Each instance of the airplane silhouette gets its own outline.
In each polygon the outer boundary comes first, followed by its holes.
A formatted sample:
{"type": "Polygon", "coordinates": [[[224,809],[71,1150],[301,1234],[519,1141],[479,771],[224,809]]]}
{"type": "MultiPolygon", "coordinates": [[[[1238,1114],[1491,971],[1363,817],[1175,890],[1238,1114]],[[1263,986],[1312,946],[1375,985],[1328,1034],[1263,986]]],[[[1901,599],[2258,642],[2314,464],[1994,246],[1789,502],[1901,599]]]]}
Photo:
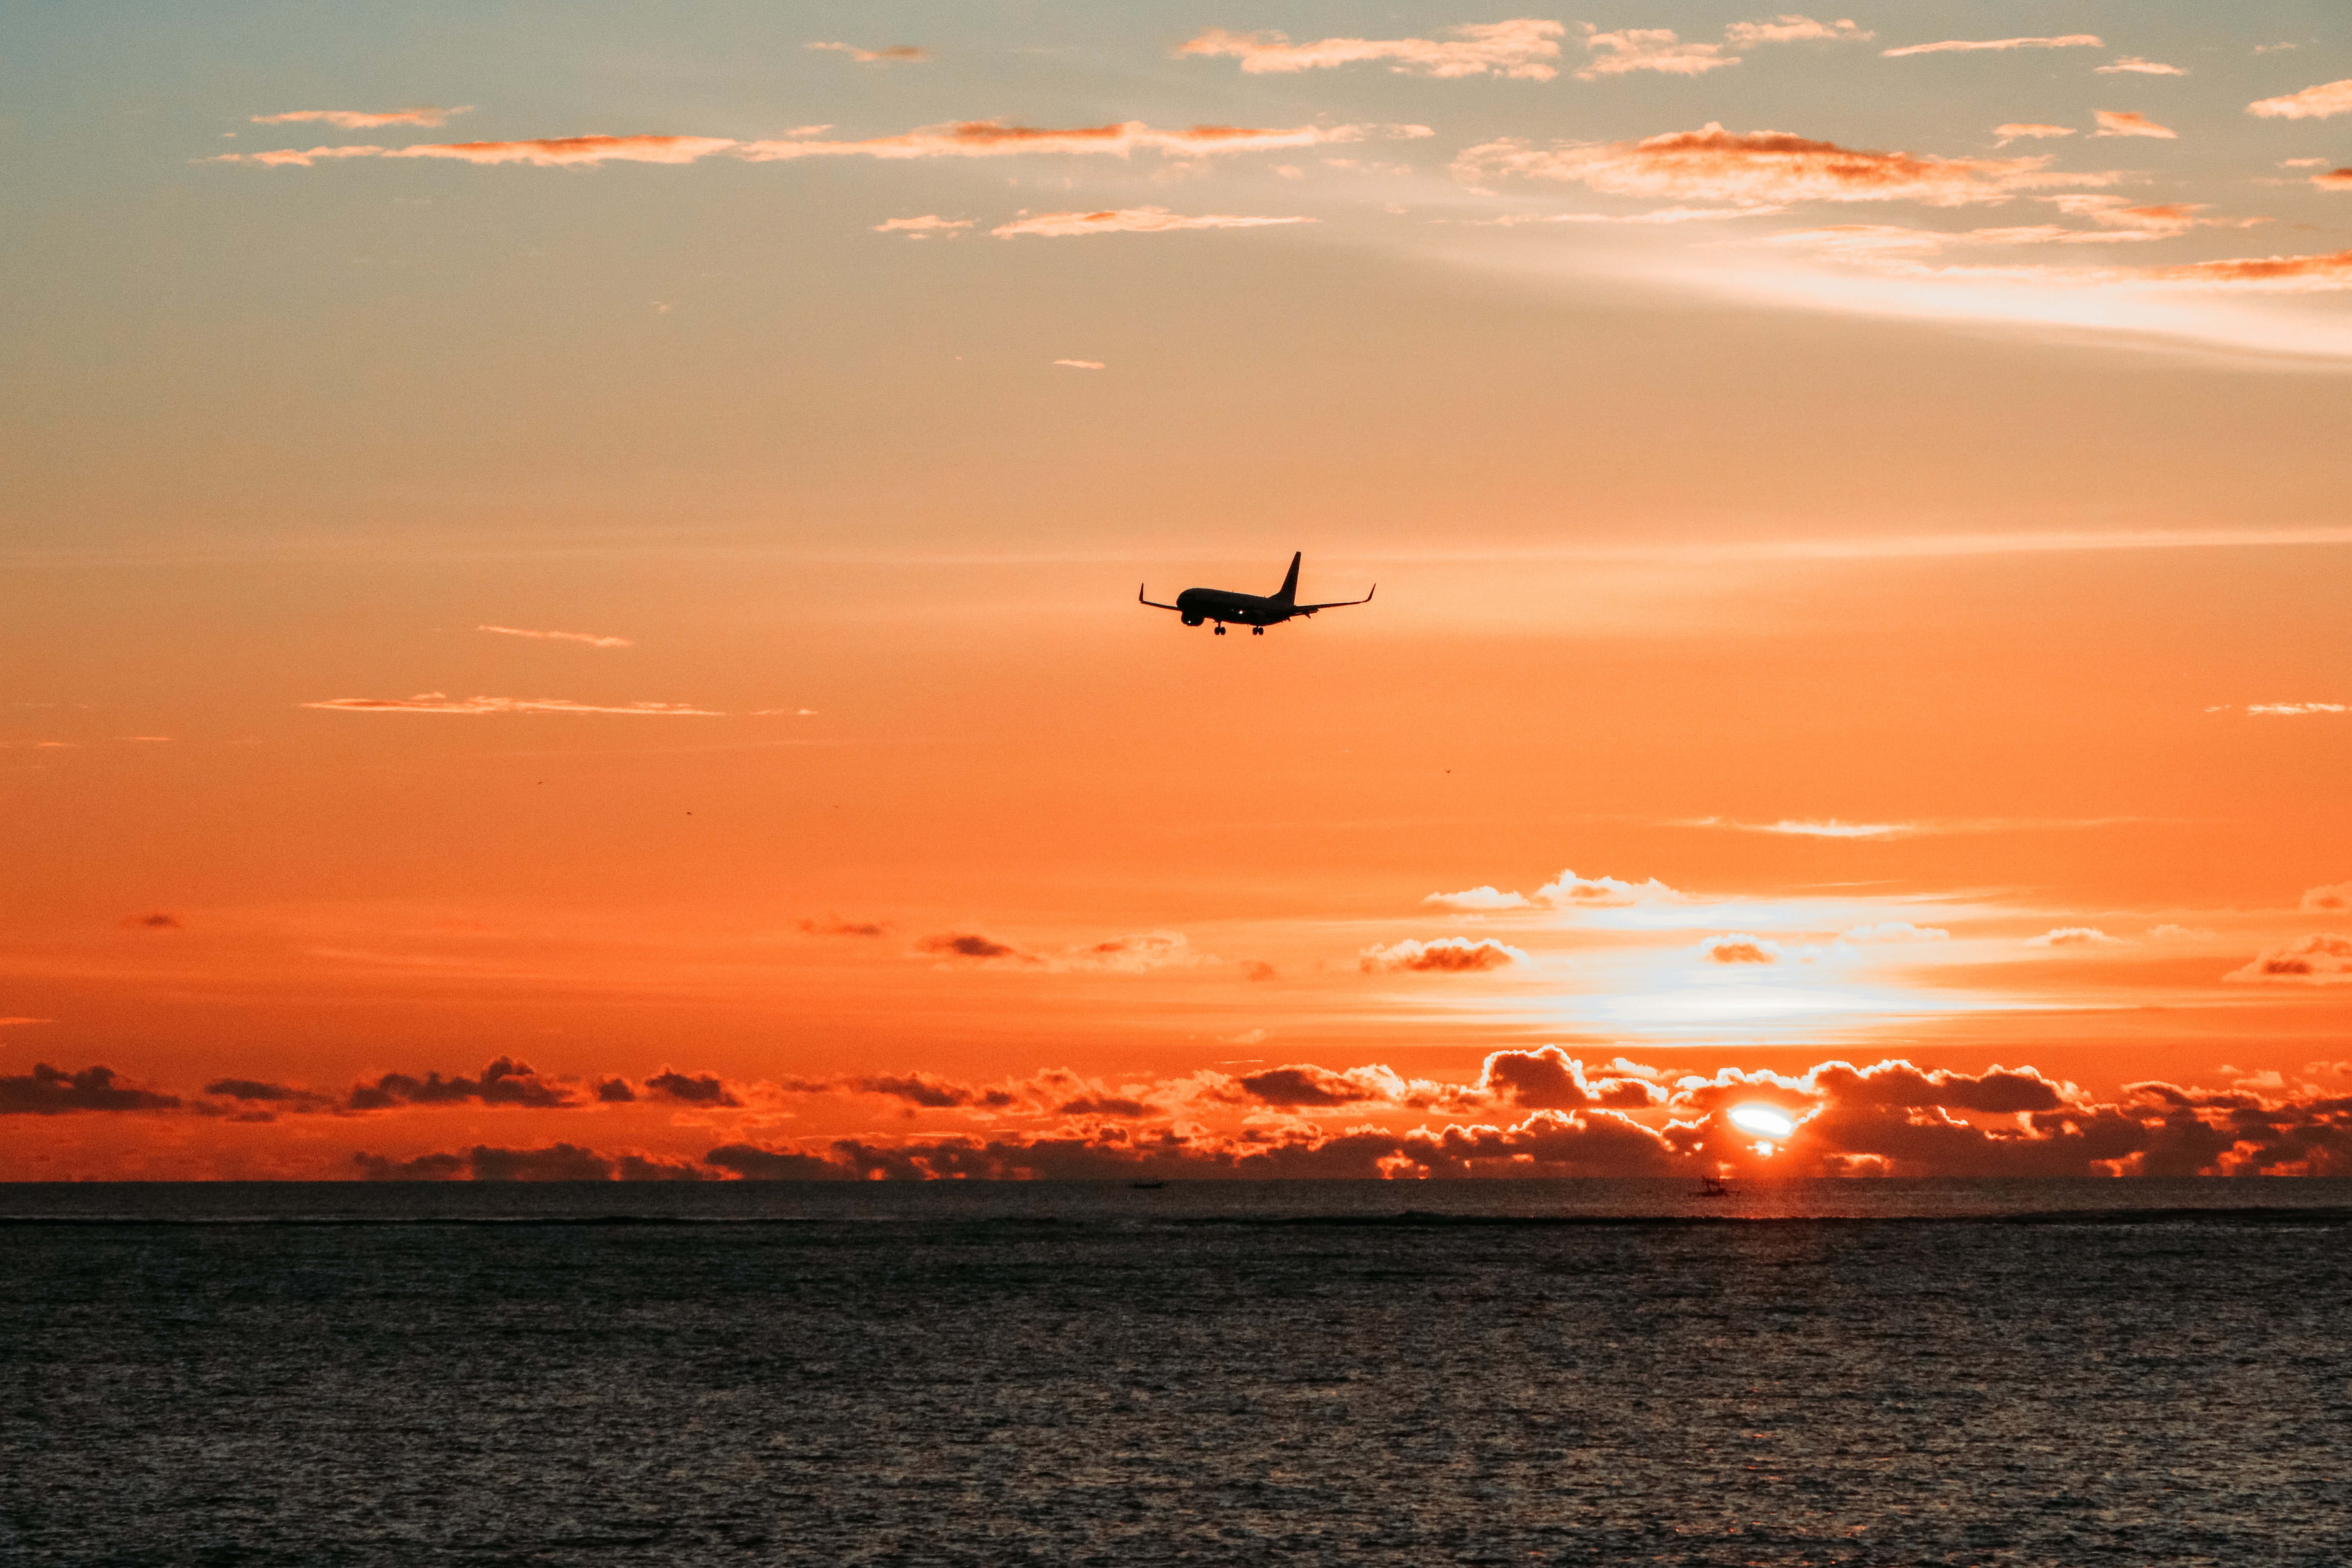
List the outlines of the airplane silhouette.
{"type": "Polygon", "coordinates": [[[1217,589],[1192,588],[1181,592],[1172,605],[1147,599],[1144,585],[1139,585],[1139,603],[1178,612],[1186,626],[1196,626],[1207,620],[1216,621],[1215,635],[1225,635],[1226,622],[1250,626],[1254,635],[1263,635],[1265,626],[1300,616],[1309,616],[1319,610],[1370,602],[1378,584],[1360,600],[1299,605],[1295,600],[1303,552],[1296,552],[1281,587],[1272,595],[1260,596],[1217,589]]]}

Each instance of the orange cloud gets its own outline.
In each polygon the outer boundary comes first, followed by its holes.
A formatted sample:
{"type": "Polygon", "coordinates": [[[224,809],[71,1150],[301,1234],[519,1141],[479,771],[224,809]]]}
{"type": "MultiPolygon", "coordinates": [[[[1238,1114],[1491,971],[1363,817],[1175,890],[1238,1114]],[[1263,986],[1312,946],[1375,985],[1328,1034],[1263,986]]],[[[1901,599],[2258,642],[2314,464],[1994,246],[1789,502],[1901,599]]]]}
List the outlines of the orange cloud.
{"type": "Polygon", "coordinates": [[[1335,38],[1294,44],[1281,32],[1238,33],[1213,26],[1174,51],[1179,56],[1238,58],[1245,74],[1288,73],[1366,62],[1385,62],[1392,72],[1453,79],[1488,75],[1521,79],[1553,79],[1564,29],[1559,22],[1526,18],[1448,27],[1449,40],[1335,38]]]}
{"type": "Polygon", "coordinates": [[[2104,47],[2102,38],[2094,35],[2067,35],[2056,37],[2012,37],[1992,40],[1946,40],[1883,50],[1882,58],[1897,58],[1946,52],[2006,51],[2029,48],[2053,48],[2084,47],[2104,47]]]}
{"type": "Polygon", "coordinates": [[[2074,128],[2031,122],[2007,122],[1995,127],[1994,132],[2004,145],[2010,141],[2021,138],[2039,139],[2065,137],[2077,133],[2074,128]]]}
{"type": "Polygon", "coordinates": [[[128,916],[121,922],[126,929],[176,930],[183,929],[183,921],[169,912],[155,911],[142,916],[128,916]]]}
{"type": "Polygon", "coordinates": [[[2302,896],[2299,908],[2307,911],[2335,911],[2352,910],[2352,881],[2310,888],[2302,896]]]}
{"type": "Polygon", "coordinates": [[[767,141],[737,143],[735,154],[755,162],[824,156],[868,156],[884,159],[1005,156],[1035,153],[1099,154],[1127,157],[1140,150],[1191,156],[1242,153],[1360,142],[1378,137],[1415,139],[1435,134],[1426,126],[1352,124],[1262,129],[1222,125],[1198,125],[1180,130],[1160,130],[1138,121],[1070,129],[1040,129],[982,121],[922,127],[899,135],[853,142],[767,141]]]}
{"type": "Polygon", "coordinates": [[[2352,938],[2330,933],[2313,934],[2282,947],[2267,949],[2245,965],[2222,976],[2231,982],[2307,984],[2316,985],[2352,983],[2352,938]]]}
{"type": "Polygon", "coordinates": [[[598,1181],[704,1181],[725,1179],[719,1171],[688,1160],[666,1159],[632,1151],[608,1155],[563,1142],[542,1149],[526,1150],[477,1145],[463,1154],[434,1153],[402,1162],[362,1152],[352,1158],[364,1179],[404,1181],[557,1182],[598,1181]]]}
{"type": "Polygon", "coordinates": [[[1665,1099],[1664,1090],[1635,1076],[1589,1080],[1584,1063],[1549,1045],[1528,1051],[1501,1051],[1488,1054],[1473,1094],[1495,1096],[1526,1110],[1570,1110],[1602,1106],[1623,1110],[1645,1109],[1665,1099]]]}
{"type": "Polygon", "coordinates": [[[384,1073],[373,1084],[363,1082],[353,1087],[345,1103],[353,1110],[386,1110],[404,1106],[478,1103],[484,1106],[537,1110],[565,1109],[579,1103],[569,1089],[539,1074],[528,1065],[502,1056],[488,1065],[477,1078],[443,1078],[436,1072],[428,1072],[423,1079],[401,1073],[384,1073]]]}
{"type": "Polygon", "coordinates": [[[452,117],[470,111],[471,106],[450,108],[423,106],[382,112],[342,110],[305,110],[251,117],[252,124],[271,124],[320,122],[348,130],[404,124],[437,128],[452,117]]]}
{"type": "Polygon", "coordinates": [[[1386,1067],[1374,1066],[1337,1072],[1312,1065],[1292,1065],[1245,1075],[1234,1080],[1243,1094],[1258,1102],[1282,1108],[1326,1108],[1365,1102],[1400,1103],[1408,1094],[1408,1085],[1386,1067]]]}
{"type": "MultiPolygon", "coordinates": [[[[2301,288],[2352,287],[2352,249],[2326,255],[2236,258],[2194,263],[2146,271],[2145,276],[2159,279],[2222,284],[2273,284],[2301,288]]],[[[2247,705],[2249,715],[2291,715],[2352,712],[2352,706],[2323,702],[2247,705]]]]}
{"type": "Polygon", "coordinates": [[[2143,137],[2177,140],[2177,132],[2153,121],[2137,111],[2112,111],[2101,110],[2095,111],[2100,129],[2094,133],[2096,137],[2143,137]]]}
{"type": "Polygon", "coordinates": [[[29,1074],[0,1077],[0,1114],[53,1115],[91,1111],[107,1112],[172,1110],[182,1105],[179,1098],[118,1084],[118,1075],[110,1068],[97,1065],[71,1074],[44,1063],[37,1063],[29,1074]]]}
{"type": "Polygon", "coordinates": [[[2095,68],[2095,74],[2144,74],[2166,76],[2184,76],[2189,73],[2183,68],[2131,56],[2120,58],[2109,64],[2095,68]]]}
{"type": "Polygon", "coordinates": [[[2262,117],[2292,119],[2326,118],[2352,111],[2352,78],[2311,87],[2292,94],[2255,101],[2247,105],[2247,112],[2262,117]]]}
{"type": "Polygon", "coordinates": [[[1087,213],[1063,212],[1024,216],[991,230],[992,237],[1009,238],[1025,235],[1052,237],[1124,232],[1154,233],[1199,229],[1241,228],[1317,222],[1314,218],[1299,216],[1246,216],[1229,215],[1180,215],[1160,207],[1104,210],[1087,213]]]}
{"type": "Polygon", "coordinates": [[[2123,944],[2123,939],[2112,937],[2095,927],[2058,927],[2044,933],[2025,939],[2025,945],[2050,948],[2085,948],[2123,944]]]}
{"type": "Polygon", "coordinates": [[[1949,940],[1949,931],[1942,928],[1924,927],[1904,921],[1890,921],[1849,928],[1839,934],[1846,942],[1861,943],[1937,942],[1949,940]]]}
{"type": "Polygon", "coordinates": [[[1721,44],[1682,42],[1672,29],[1626,29],[1603,33],[1591,24],[1580,24],[1585,32],[1584,43],[1594,58],[1574,75],[1582,81],[1638,71],[1654,71],[1673,75],[1696,76],[1739,63],[1739,57],[1723,55],[1721,44]]]}
{"type": "Polygon", "coordinates": [[[1359,958],[1360,968],[1366,973],[1478,973],[1530,963],[1527,952],[1492,939],[1442,938],[1426,943],[1408,939],[1385,947],[1376,944],[1364,949],[1359,958]]]}
{"type": "Polygon", "coordinates": [[[540,167],[591,167],[613,161],[673,164],[686,164],[740,145],[727,138],[646,134],[625,136],[593,134],[567,137],[442,144],[426,143],[394,149],[373,146],[279,151],[223,157],[220,161],[308,166],[317,160],[369,157],[390,159],[444,159],[482,165],[516,163],[540,167]]]}
{"type": "Polygon", "coordinates": [[[1709,938],[1700,943],[1697,949],[1699,955],[1709,962],[1719,963],[1770,964],[1779,962],[1783,951],[1777,942],[1743,932],[1733,932],[1709,938]]]}
{"type": "Polygon", "coordinates": [[[1875,33],[1861,28],[1849,18],[1825,24],[1800,15],[1782,14],[1771,22],[1738,22],[1726,27],[1725,41],[1733,47],[1744,47],[1765,43],[1786,43],[1806,41],[1860,41],[1874,38],[1875,33]]]}
{"type": "Polygon", "coordinates": [[[890,219],[872,226],[875,233],[902,233],[911,239],[924,239],[941,235],[951,237],[961,231],[972,227],[973,220],[949,220],[937,215],[925,215],[919,216],[890,219]]]}
{"type": "Polygon", "coordinates": [[[1727,201],[1756,205],[1816,201],[1911,201],[1937,206],[2005,201],[2019,191],[2057,185],[2096,185],[2113,184],[2116,175],[2046,174],[2047,156],[2014,159],[1943,158],[1903,153],[1855,150],[1781,132],[1729,132],[1712,121],[1698,131],[1668,133],[1632,143],[1561,143],[1542,151],[1519,139],[1505,139],[1470,148],[1454,164],[1456,176],[1475,184],[1504,175],[1575,183],[1605,194],[1676,200],[1727,201]]]}
{"type": "Polygon", "coordinates": [[[425,692],[408,699],[341,698],[304,702],[302,707],[346,711],[424,712],[455,714],[530,713],[543,712],[633,715],[637,716],[727,716],[719,711],[675,703],[642,702],[618,706],[589,704],[554,699],[521,699],[478,696],[459,700],[439,692],[425,692]]]}
{"type": "Polygon", "coordinates": [[[821,918],[803,918],[795,922],[798,929],[810,934],[877,938],[887,935],[891,928],[888,922],[847,921],[836,913],[830,913],[821,918]]]}
{"type": "Polygon", "coordinates": [[[625,647],[634,646],[633,639],[571,632],[526,629],[490,625],[480,625],[476,627],[477,631],[535,639],[571,641],[599,647],[625,647]]]}
{"type": "Polygon", "coordinates": [[[896,46],[869,50],[841,42],[812,42],[803,46],[807,50],[847,53],[856,63],[883,65],[920,62],[931,58],[929,51],[911,46],[896,46]]]}
{"type": "Polygon", "coordinates": [[[2352,190],[2352,167],[2344,167],[2310,176],[2310,184],[2324,190],[2352,190]]]}
{"type": "Polygon", "coordinates": [[[1055,366],[1087,370],[1100,370],[1106,368],[1106,362],[1075,359],[1057,359],[1050,363],[1055,366]]]}

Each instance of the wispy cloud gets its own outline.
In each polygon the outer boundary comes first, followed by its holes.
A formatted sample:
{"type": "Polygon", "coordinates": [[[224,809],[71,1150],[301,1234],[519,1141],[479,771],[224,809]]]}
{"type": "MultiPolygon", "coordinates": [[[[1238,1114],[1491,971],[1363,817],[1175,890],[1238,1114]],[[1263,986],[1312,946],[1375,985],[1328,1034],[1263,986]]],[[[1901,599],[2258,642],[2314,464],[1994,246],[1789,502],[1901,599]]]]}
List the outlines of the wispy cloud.
{"type": "Polygon", "coordinates": [[[2095,112],[2099,128],[2093,135],[2099,137],[2143,137],[2163,139],[2177,139],[2177,132],[2150,120],[2137,111],[2113,111],[2102,110],[2095,112]]]}
{"type": "Polygon", "coordinates": [[[1181,215],[1159,206],[1081,212],[1059,212],[1024,216],[992,229],[992,237],[1008,238],[1023,236],[1061,237],[1113,233],[1159,233],[1188,230],[1244,228],[1318,222],[1305,216],[1254,216],[1219,214],[1181,215]]]}
{"type": "Polygon", "coordinates": [[[1562,143],[1540,150],[1516,137],[1473,146],[1453,165],[1456,176],[1475,185],[1508,176],[1575,183],[1601,193],[1661,199],[1723,201],[1757,205],[1803,202],[1908,201],[1939,206],[2004,201],[2021,191],[2050,187],[2110,185],[2119,177],[2112,174],[2062,174],[2047,173],[2047,155],[2011,159],[1943,158],[1906,153],[1858,150],[1773,130],[1735,134],[1713,121],[1699,130],[1662,134],[1638,142],[1562,143]]]}
{"type": "Polygon", "coordinates": [[[1290,73],[1369,62],[1384,63],[1392,72],[1451,79],[1492,75],[1509,79],[1546,80],[1555,78],[1564,26],[1556,21],[1526,18],[1448,27],[1446,39],[1403,38],[1381,40],[1337,37],[1296,44],[1281,32],[1240,33],[1211,26],[1175,51],[1179,56],[1238,58],[1245,74],[1290,73]]]}
{"type": "Polygon", "coordinates": [[[2025,939],[2026,946],[2058,949],[2079,949],[2125,945],[2125,939],[2114,937],[2095,927],[2075,926],[2056,928],[2042,934],[2025,939]]]}
{"type": "Polygon", "coordinates": [[[838,41],[833,42],[812,42],[803,46],[807,50],[845,53],[860,64],[887,65],[925,61],[931,58],[929,51],[913,46],[894,46],[875,49],[868,49],[838,41]]]}
{"type": "Polygon", "coordinates": [[[2344,167],[2310,176],[2310,184],[2324,190],[2337,191],[2352,191],[2352,167],[2344,167]]]}
{"type": "Polygon", "coordinates": [[[335,110],[310,110],[251,117],[252,124],[278,124],[313,122],[329,124],[340,129],[365,129],[397,125],[439,127],[451,118],[470,111],[472,106],[446,108],[423,106],[380,112],[335,110]]]}
{"type": "Polygon", "coordinates": [[[1486,972],[1530,963],[1528,953],[1492,939],[1444,938],[1426,942],[1410,939],[1384,946],[1377,944],[1365,948],[1359,956],[1359,966],[1366,973],[1466,973],[1486,972]]]}
{"type": "Polygon", "coordinates": [[[2247,964],[2222,976],[2230,982],[2278,983],[2321,985],[2352,983],[2352,937],[2321,932],[2276,948],[2266,949],[2247,964]]]}
{"type": "Polygon", "coordinates": [[[2352,910],[2352,880],[2311,888],[2303,893],[2298,906],[2302,910],[2333,912],[2352,910]]]}
{"type": "Polygon", "coordinates": [[[2103,39],[2095,35],[2078,34],[2054,37],[2013,37],[1991,40],[1945,40],[1882,50],[1883,58],[1898,58],[1928,54],[1952,52],[2003,51],[2032,48],[2095,47],[2104,47],[2103,39]]]}
{"type": "Polygon", "coordinates": [[[1423,903],[1459,912],[1475,913],[1529,909],[1560,910],[1628,907],[1643,904],[1684,902],[1688,896],[1653,879],[1636,884],[1612,877],[1585,878],[1564,868],[1556,879],[1539,887],[1533,895],[1501,891],[1489,885],[1457,892],[1429,894],[1423,903]]]}
{"type": "Polygon", "coordinates": [[[2003,146],[2012,140],[2060,138],[2077,134],[2074,128],[2032,122],[2008,122],[1995,127],[1994,131],[2003,146]]]}
{"type": "MultiPolygon", "coordinates": [[[[2265,717],[2291,717],[2352,713],[2352,704],[2320,701],[2246,704],[2242,710],[2250,716],[2265,717]]],[[[2230,704],[2209,709],[2206,711],[2230,711],[2230,704]]]]}
{"type": "Polygon", "coordinates": [[[1817,41],[1868,41],[1875,37],[1874,32],[1862,28],[1849,18],[1826,24],[1800,15],[1781,14],[1773,20],[1733,23],[1725,29],[1725,41],[1733,47],[1746,47],[1762,44],[1817,41]]]}
{"type": "Polygon", "coordinates": [[[925,127],[891,136],[852,141],[825,141],[805,138],[752,141],[672,134],[591,135],[457,143],[425,143],[398,148],[378,146],[329,147],[224,155],[213,161],[278,166],[309,166],[317,162],[363,158],[452,160],[481,165],[517,164],[542,167],[593,167],[611,161],[682,165],[721,154],[758,163],[858,155],[885,160],[1055,154],[1130,156],[1139,150],[1196,156],[1356,142],[1377,138],[1421,138],[1434,134],[1428,126],[1354,124],[1271,129],[1213,125],[1160,130],[1139,121],[1066,129],[1021,127],[992,121],[968,121],[925,127]]]}
{"type": "Polygon", "coordinates": [[[1582,80],[1643,71],[1683,76],[1697,76],[1740,63],[1739,57],[1725,54],[1721,44],[1681,40],[1675,30],[1632,28],[1604,33],[1591,24],[1582,24],[1585,45],[1592,58],[1574,74],[1582,80]]]}
{"type": "Polygon", "coordinates": [[[534,639],[567,641],[599,647],[625,647],[635,646],[632,638],[572,632],[520,628],[484,624],[474,628],[481,632],[534,639]]]}
{"type": "Polygon", "coordinates": [[[2260,117],[2290,119],[2326,118],[2352,111],[2352,78],[2307,88],[2294,93],[2251,102],[2246,111],[2260,117]]]}
{"type": "Polygon", "coordinates": [[[973,226],[973,220],[950,220],[938,215],[925,215],[912,217],[892,218],[873,226],[873,231],[879,233],[900,233],[911,239],[926,239],[938,236],[952,237],[973,226]]]}
{"type": "Polygon", "coordinates": [[[2107,65],[2096,68],[2095,74],[2142,74],[2164,76],[2184,76],[2189,73],[2183,68],[2131,56],[2120,58],[2107,65]]]}
{"type": "Polygon", "coordinates": [[[341,698],[303,702],[305,708],[366,712],[415,712],[450,714],[561,713],[652,716],[725,716],[722,712],[678,703],[643,702],[616,705],[592,704],[556,699],[524,699],[480,696],[455,700],[441,692],[425,692],[405,699],[341,698]]]}
{"type": "Polygon", "coordinates": [[[1106,368],[1106,362],[1077,359],[1056,359],[1050,363],[1055,366],[1088,370],[1100,370],[1106,368]]]}

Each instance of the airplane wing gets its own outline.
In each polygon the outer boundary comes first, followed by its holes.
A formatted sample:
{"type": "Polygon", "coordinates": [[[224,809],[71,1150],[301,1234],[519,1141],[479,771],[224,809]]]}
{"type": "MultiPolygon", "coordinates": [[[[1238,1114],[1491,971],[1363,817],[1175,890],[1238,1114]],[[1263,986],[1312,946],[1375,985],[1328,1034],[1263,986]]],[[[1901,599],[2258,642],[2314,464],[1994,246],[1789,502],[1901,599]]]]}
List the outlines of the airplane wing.
{"type": "Polygon", "coordinates": [[[1139,602],[1151,607],[1157,607],[1173,610],[1177,610],[1179,606],[1172,605],[1161,604],[1150,600],[1144,596],[1144,584],[1139,584],[1139,602]]]}
{"type": "Polygon", "coordinates": [[[1343,607],[1354,605],[1369,603],[1376,593],[1377,584],[1361,600],[1332,602],[1295,606],[1298,613],[1310,614],[1322,608],[1343,607]]]}

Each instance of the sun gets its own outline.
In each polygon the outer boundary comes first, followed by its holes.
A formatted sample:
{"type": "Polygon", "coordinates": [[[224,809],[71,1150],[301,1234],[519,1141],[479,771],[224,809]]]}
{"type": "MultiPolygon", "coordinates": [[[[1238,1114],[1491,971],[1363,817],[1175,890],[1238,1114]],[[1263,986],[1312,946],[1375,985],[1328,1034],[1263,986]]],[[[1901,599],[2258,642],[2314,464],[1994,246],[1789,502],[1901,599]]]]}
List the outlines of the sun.
{"type": "Polygon", "coordinates": [[[1794,1131],[1794,1123],[1782,1111],[1769,1105],[1748,1104],[1733,1108],[1727,1112],[1728,1121],[1744,1131],[1774,1140],[1784,1140],[1794,1131]]]}

